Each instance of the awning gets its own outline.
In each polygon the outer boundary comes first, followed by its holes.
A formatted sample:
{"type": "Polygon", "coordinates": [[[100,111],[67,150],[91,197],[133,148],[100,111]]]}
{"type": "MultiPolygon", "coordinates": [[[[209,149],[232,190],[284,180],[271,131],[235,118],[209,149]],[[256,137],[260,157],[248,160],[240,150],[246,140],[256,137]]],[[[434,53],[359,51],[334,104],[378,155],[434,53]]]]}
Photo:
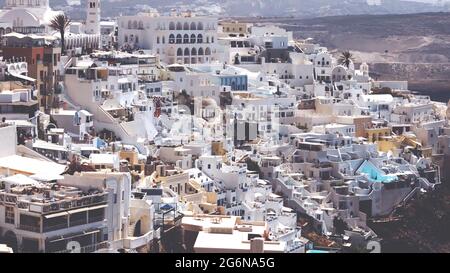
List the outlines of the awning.
{"type": "Polygon", "coordinates": [[[47,219],[56,218],[56,217],[60,217],[68,215],[68,213],[64,211],[65,212],[56,213],[43,216],[47,219]]]}
{"type": "Polygon", "coordinates": [[[83,212],[87,211],[91,209],[90,207],[84,207],[86,208],[82,208],[68,211],[69,214],[73,214],[81,212],[83,212]]]}
{"type": "Polygon", "coordinates": [[[8,74],[12,76],[20,79],[30,81],[30,82],[34,82],[37,81],[33,78],[23,75],[15,73],[8,72],[8,74]]]}
{"type": "Polygon", "coordinates": [[[109,205],[104,204],[106,205],[100,205],[92,207],[89,207],[89,210],[93,210],[98,209],[105,208],[109,205]]]}
{"type": "Polygon", "coordinates": [[[40,173],[30,176],[30,178],[40,181],[44,182],[48,182],[56,180],[60,180],[64,179],[64,176],[55,174],[47,173],[40,173]]]}
{"type": "Polygon", "coordinates": [[[59,236],[59,237],[49,240],[50,243],[58,242],[59,241],[73,239],[82,236],[93,234],[100,232],[100,230],[95,230],[91,231],[84,231],[83,233],[79,233],[75,235],[72,234],[72,235],[59,236]]]}

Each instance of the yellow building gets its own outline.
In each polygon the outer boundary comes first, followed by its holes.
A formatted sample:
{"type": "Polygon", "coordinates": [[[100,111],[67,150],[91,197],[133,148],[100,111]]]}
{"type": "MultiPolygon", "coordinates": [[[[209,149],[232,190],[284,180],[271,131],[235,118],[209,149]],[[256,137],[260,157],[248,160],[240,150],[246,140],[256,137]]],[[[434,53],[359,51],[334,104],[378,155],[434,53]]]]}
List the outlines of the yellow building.
{"type": "Polygon", "coordinates": [[[385,137],[387,137],[391,136],[391,129],[387,127],[382,127],[380,128],[369,128],[365,130],[366,134],[366,137],[369,142],[377,142],[381,140],[385,137]]]}
{"type": "Polygon", "coordinates": [[[219,25],[223,27],[222,28],[224,33],[243,34],[249,34],[249,29],[251,25],[252,24],[246,23],[235,21],[224,21],[219,23],[219,25]]]}

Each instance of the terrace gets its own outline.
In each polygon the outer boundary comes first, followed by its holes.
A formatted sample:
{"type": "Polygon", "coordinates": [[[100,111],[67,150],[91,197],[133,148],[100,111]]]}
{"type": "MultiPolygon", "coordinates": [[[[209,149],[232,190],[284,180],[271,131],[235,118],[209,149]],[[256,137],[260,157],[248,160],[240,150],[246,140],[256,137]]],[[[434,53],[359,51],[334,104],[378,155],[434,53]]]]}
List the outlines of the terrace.
{"type": "Polygon", "coordinates": [[[65,211],[73,209],[104,204],[107,202],[107,197],[108,193],[98,191],[84,192],[74,187],[66,187],[51,183],[43,184],[37,182],[32,185],[22,186],[18,185],[8,190],[4,188],[0,187],[0,203],[14,204],[21,210],[42,214],[48,214],[65,211]]]}

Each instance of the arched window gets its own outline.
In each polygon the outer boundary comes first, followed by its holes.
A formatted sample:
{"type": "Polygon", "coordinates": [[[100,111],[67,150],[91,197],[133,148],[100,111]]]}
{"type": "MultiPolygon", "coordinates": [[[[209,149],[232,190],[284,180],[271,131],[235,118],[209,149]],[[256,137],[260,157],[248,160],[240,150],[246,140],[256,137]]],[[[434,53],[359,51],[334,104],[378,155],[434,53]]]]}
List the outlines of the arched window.
{"type": "Polygon", "coordinates": [[[169,30],[175,30],[175,23],[174,22],[170,22],[169,25],[169,30]]]}
{"type": "Polygon", "coordinates": [[[178,34],[176,37],[176,42],[177,44],[181,44],[182,42],[182,38],[181,34],[178,34]]]}
{"type": "Polygon", "coordinates": [[[203,48],[199,48],[198,51],[198,55],[200,56],[204,55],[204,51],[203,48]]]}
{"type": "Polygon", "coordinates": [[[189,30],[189,23],[187,22],[185,22],[183,26],[183,30],[189,30]]]}
{"type": "Polygon", "coordinates": [[[206,43],[209,43],[210,39],[209,40],[209,36],[206,36],[206,43]]]}
{"type": "Polygon", "coordinates": [[[184,44],[188,44],[189,42],[189,35],[187,34],[186,33],[183,37],[183,42],[184,44]]]}
{"type": "Polygon", "coordinates": [[[203,43],[203,38],[202,34],[198,34],[197,39],[197,43],[201,43],[199,44],[203,43]]]}
{"type": "Polygon", "coordinates": [[[195,34],[191,34],[191,38],[190,43],[194,44],[195,42],[196,44],[196,38],[195,34]]]}
{"type": "Polygon", "coordinates": [[[176,26],[176,30],[182,30],[183,28],[181,22],[177,22],[176,26]]]}
{"type": "Polygon", "coordinates": [[[136,29],[138,28],[138,24],[137,21],[134,21],[133,24],[133,28],[136,29]]]}
{"type": "Polygon", "coordinates": [[[157,40],[157,44],[160,44],[160,37],[158,35],[157,40]]]}
{"type": "Polygon", "coordinates": [[[177,52],[177,56],[182,56],[183,54],[183,50],[180,48],[178,48],[177,52]]]}
{"type": "Polygon", "coordinates": [[[175,38],[174,34],[170,34],[169,37],[169,44],[174,44],[175,42],[175,38]]]}
{"type": "Polygon", "coordinates": [[[211,51],[209,47],[208,46],[205,50],[205,55],[211,55],[211,51]]]}
{"type": "Polygon", "coordinates": [[[132,27],[132,21],[130,21],[132,20],[128,21],[128,29],[131,29],[132,27]]]}
{"type": "Polygon", "coordinates": [[[128,35],[125,35],[124,38],[124,42],[127,43],[128,41],[128,35]]]}
{"type": "Polygon", "coordinates": [[[192,48],[191,53],[192,56],[196,56],[197,55],[197,51],[196,48],[192,48]]]}
{"type": "Polygon", "coordinates": [[[203,23],[201,22],[199,22],[197,28],[197,30],[203,30],[203,23]]]}
{"type": "Polygon", "coordinates": [[[165,44],[165,36],[163,36],[162,39],[162,44],[165,44]]]}
{"type": "Polygon", "coordinates": [[[184,56],[189,56],[190,54],[190,50],[187,48],[185,48],[184,52],[184,56]]]}
{"type": "Polygon", "coordinates": [[[190,26],[190,30],[197,30],[197,29],[196,25],[193,21],[190,26]]]}

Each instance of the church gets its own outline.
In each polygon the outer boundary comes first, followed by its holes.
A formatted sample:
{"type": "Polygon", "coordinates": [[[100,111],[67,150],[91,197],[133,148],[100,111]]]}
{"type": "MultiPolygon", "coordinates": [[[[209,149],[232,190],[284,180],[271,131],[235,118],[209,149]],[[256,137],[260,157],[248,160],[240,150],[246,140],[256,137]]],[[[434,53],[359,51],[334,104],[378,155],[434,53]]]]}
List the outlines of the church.
{"type": "MultiPolygon", "coordinates": [[[[28,34],[48,35],[49,34],[59,39],[60,35],[59,32],[49,27],[51,20],[56,16],[60,14],[64,14],[63,11],[56,11],[52,10],[49,4],[49,0],[7,0],[4,9],[0,10],[0,38],[9,33],[14,32],[27,35],[28,34]]],[[[65,44],[66,50],[79,50],[83,51],[89,49],[95,49],[99,47],[100,43],[100,0],[88,0],[86,10],[86,20],[84,24],[79,22],[71,22],[65,34],[66,43],[65,44]]]]}
{"type": "Polygon", "coordinates": [[[34,33],[43,33],[48,31],[48,26],[51,20],[57,15],[64,13],[61,11],[53,11],[49,5],[49,0],[7,0],[4,9],[0,10],[0,27],[2,27],[6,33],[6,27],[13,31],[25,34],[34,33]]]}

